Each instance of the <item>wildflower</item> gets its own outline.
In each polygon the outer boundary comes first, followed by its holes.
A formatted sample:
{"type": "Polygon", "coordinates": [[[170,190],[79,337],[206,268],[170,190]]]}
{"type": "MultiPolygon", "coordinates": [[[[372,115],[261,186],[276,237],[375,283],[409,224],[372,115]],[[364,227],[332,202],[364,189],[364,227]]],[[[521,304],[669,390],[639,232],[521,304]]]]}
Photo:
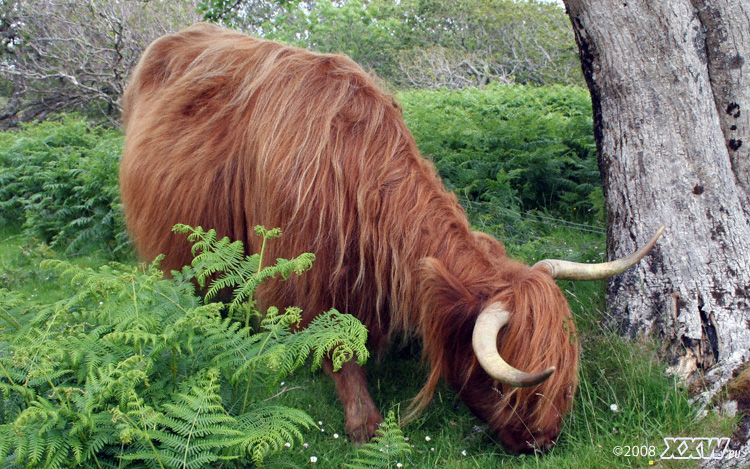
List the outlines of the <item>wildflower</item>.
{"type": "Polygon", "coordinates": [[[613,412],[618,412],[618,405],[616,404],[611,404],[610,406],[610,410],[613,412]]]}
{"type": "Polygon", "coordinates": [[[311,456],[310,458],[310,462],[312,463],[316,463],[318,458],[315,456],[311,456]]]}
{"type": "Polygon", "coordinates": [[[304,444],[303,442],[303,447],[306,448],[310,447],[309,446],[309,445],[306,441],[304,444]]]}
{"type": "Polygon", "coordinates": [[[429,442],[430,440],[431,442],[431,438],[430,436],[426,436],[425,439],[425,441],[429,442]]]}
{"type": "Polygon", "coordinates": [[[399,468],[403,467],[403,464],[399,462],[399,463],[396,464],[396,467],[399,468]]]}
{"type": "Polygon", "coordinates": [[[430,451],[435,451],[435,449],[436,448],[432,447],[431,446],[430,451]]]}
{"type": "Polygon", "coordinates": [[[322,421],[318,421],[318,425],[321,426],[323,425],[323,422],[322,421]]]}
{"type": "Polygon", "coordinates": [[[334,439],[338,439],[339,437],[340,436],[336,433],[334,433],[333,436],[334,439]]]}
{"type": "Polygon", "coordinates": [[[291,447],[291,443],[289,442],[287,442],[283,445],[288,448],[290,448],[291,447]]]}
{"type": "Polygon", "coordinates": [[[464,450],[462,450],[461,455],[463,456],[467,456],[467,452],[464,448],[464,450]]]}

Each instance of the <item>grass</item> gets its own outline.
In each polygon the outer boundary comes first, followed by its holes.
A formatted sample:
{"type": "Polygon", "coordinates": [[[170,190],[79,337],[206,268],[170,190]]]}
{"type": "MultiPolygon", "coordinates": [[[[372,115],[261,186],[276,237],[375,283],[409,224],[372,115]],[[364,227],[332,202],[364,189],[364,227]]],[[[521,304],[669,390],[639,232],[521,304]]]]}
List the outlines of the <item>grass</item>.
{"type": "MultiPolygon", "coordinates": [[[[696,467],[700,461],[675,462],[658,459],[665,448],[664,437],[712,437],[729,436],[734,432],[735,421],[710,412],[705,416],[692,404],[685,388],[673,378],[665,375],[665,365],[659,358],[659,345],[648,339],[626,341],[607,328],[604,319],[604,282],[561,282],[576,317],[582,357],[580,372],[581,381],[574,409],[566,421],[558,445],[545,455],[516,455],[505,452],[482,422],[474,417],[452,390],[445,386],[439,387],[432,405],[417,419],[402,429],[412,448],[412,453],[398,462],[407,467],[446,467],[469,468],[510,467],[514,468],[643,467],[653,462],[655,467],[696,467]],[[647,456],[617,456],[614,448],[646,447],[647,456]]],[[[322,373],[303,368],[280,384],[277,394],[272,399],[277,403],[305,410],[319,425],[305,433],[305,445],[295,444],[267,461],[268,467],[309,467],[313,458],[320,467],[339,467],[354,459],[357,450],[346,437],[343,407],[339,404],[333,382],[322,373]]],[[[74,288],[59,281],[53,273],[39,267],[40,260],[58,255],[48,248],[25,239],[18,228],[0,228],[0,287],[21,293],[31,302],[50,302],[74,288]]],[[[384,415],[391,410],[400,416],[426,380],[427,371],[421,362],[419,344],[411,343],[393,349],[378,360],[373,358],[366,366],[371,394],[384,415]]],[[[107,262],[104,253],[91,253],[74,259],[76,263],[93,266],[107,262]]],[[[0,315],[0,334],[9,326],[0,315]]],[[[523,256],[524,248],[511,249],[523,256]]],[[[556,239],[571,240],[571,234],[556,239]]]]}

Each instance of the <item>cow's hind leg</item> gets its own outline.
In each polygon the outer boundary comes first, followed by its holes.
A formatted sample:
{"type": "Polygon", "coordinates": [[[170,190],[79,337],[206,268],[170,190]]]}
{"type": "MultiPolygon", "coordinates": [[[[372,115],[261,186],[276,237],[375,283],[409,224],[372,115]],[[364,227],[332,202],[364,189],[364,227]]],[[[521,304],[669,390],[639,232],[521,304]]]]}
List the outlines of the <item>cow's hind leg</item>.
{"type": "Polygon", "coordinates": [[[365,372],[363,368],[356,364],[354,360],[345,363],[340,370],[334,372],[330,359],[324,359],[324,368],[327,374],[333,378],[341,401],[344,406],[346,418],[346,430],[351,440],[356,444],[361,444],[368,441],[374,434],[383,419],[377,407],[373,401],[367,389],[365,372]]]}

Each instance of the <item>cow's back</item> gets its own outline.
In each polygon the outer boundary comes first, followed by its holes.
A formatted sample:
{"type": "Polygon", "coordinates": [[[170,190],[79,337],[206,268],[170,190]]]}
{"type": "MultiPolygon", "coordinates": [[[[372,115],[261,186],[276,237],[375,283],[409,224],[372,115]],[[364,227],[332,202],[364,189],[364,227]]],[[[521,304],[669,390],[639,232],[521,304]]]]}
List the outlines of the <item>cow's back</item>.
{"type": "MultiPolygon", "coordinates": [[[[307,251],[317,255],[314,271],[304,280],[266,289],[267,301],[280,305],[295,304],[318,311],[335,305],[362,318],[371,328],[387,302],[393,270],[393,239],[406,236],[403,226],[418,223],[408,211],[418,212],[419,198],[447,197],[432,165],[421,157],[395,103],[360,67],[344,56],[314,53],[255,38],[201,23],[173,35],[164,36],[149,46],[135,69],[123,99],[126,142],[119,176],[128,229],[140,255],[148,260],[165,253],[164,270],[177,269],[190,262],[190,250],[184,236],[170,232],[176,222],[216,229],[219,235],[243,241],[256,253],[259,240],[252,231],[256,224],[284,229],[283,240],[271,242],[266,258],[291,257],[307,251]]],[[[389,329],[379,318],[380,328],[389,329]]]]}

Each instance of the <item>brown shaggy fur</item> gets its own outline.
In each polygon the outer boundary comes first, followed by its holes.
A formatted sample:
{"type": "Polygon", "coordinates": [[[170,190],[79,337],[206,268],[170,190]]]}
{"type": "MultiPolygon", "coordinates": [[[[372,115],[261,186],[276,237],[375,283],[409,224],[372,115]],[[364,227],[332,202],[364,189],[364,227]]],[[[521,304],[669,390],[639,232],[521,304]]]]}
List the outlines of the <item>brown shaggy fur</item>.
{"type": "MultiPolygon", "coordinates": [[[[333,307],[357,317],[370,329],[370,347],[377,352],[397,333],[421,336],[431,373],[415,407],[426,406],[440,377],[447,379],[474,412],[497,430],[504,445],[515,451],[551,446],[560,431],[562,416],[570,409],[577,382],[577,352],[570,312],[559,289],[547,274],[507,259],[501,242],[471,230],[462,207],[444,188],[432,164],[421,156],[392,96],[384,93],[362,69],[346,57],[315,53],[257,39],[202,23],[151,43],[136,68],[124,96],[126,143],[121,167],[120,182],[128,227],[140,255],[148,260],[165,253],[164,269],[175,269],[190,262],[190,248],[183,236],[170,232],[176,222],[215,228],[220,235],[243,241],[251,252],[259,249],[253,226],[281,227],[286,235],[267,246],[267,260],[312,252],[318,256],[312,272],[285,282],[271,282],[256,293],[262,305],[298,305],[304,309],[306,321],[333,307]],[[481,309],[494,301],[502,301],[513,315],[497,341],[504,359],[516,367],[533,373],[554,364],[558,370],[549,380],[533,388],[512,390],[496,384],[478,365],[471,348],[471,331],[481,309]]],[[[347,429],[356,442],[371,437],[381,418],[366,389],[364,372],[354,364],[333,375],[347,413],[347,429]]]]}

